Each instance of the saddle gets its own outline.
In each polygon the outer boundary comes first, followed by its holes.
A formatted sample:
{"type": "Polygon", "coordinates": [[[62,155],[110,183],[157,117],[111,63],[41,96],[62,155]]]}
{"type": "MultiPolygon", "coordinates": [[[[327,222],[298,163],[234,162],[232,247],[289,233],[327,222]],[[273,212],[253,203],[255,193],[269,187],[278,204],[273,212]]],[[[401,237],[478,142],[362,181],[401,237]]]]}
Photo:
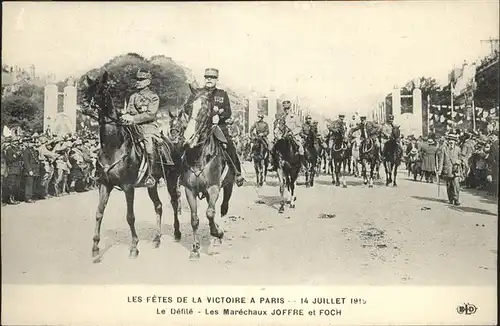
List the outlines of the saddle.
{"type": "Polygon", "coordinates": [[[160,162],[165,165],[171,166],[175,165],[174,161],[171,154],[171,149],[169,145],[164,136],[157,135],[153,135],[152,139],[153,141],[154,154],[155,162],[149,162],[146,151],[144,138],[138,139],[134,142],[134,148],[136,153],[141,159],[141,161],[136,181],[134,186],[141,186],[144,180],[148,170],[148,165],[160,162]]]}

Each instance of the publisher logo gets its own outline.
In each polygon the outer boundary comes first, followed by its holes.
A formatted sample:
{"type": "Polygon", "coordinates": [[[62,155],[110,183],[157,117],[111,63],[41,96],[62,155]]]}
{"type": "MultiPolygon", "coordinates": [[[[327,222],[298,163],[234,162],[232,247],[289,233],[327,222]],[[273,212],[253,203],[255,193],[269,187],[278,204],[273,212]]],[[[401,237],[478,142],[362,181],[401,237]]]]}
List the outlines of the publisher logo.
{"type": "Polygon", "coordinates": [[[477,307],[474,305],[469,303],[465,303],[462,305],[457,306],[457,312],[458,314],[467,315],[471,315],[477,312],[477,307]]]}

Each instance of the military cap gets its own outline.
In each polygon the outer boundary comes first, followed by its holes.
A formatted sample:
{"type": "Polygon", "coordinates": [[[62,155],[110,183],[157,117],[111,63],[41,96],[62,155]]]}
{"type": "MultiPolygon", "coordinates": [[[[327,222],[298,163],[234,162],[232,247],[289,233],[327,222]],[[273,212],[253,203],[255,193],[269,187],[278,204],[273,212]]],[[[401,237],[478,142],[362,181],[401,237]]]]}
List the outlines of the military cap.
{"type": "Polygon", "coordinates": [[[214,68],[206,68],[205,70],[204,77],[213,77],[218,78],[219,76],[219,70],[214,68]]]}
{"type": "Polygon", "coordinates": [[[283,106],[285,104],[291,104],[291,102],[289,100],[286,100],[282,101],[283,106]]]}
{"type": "Polygon", "coordinates": [[[311,116],[309,115],[307,115],[306,118],[307,120],[311,120],[311,116]]]}
{"type": "Polygon", "coordinates": [[[345,114],[342,114],[342,113],[338,115],[339,119],[341,117],[345,117],[345,114]]]}
{"type": "Polygon", "coordinates": [[[259,117],[257,118],[262,118],[265,116],[261,113],[260,112],[257,116],[259,117]]]}
{"type": "Polygon", "coordinates": [[[137,72],[136,77],[138,79],[151,79],[151,77],[152,77],[150,72],[146,70],[142,70],[139,68],[137,72]]]}
{"type": "Polygon", "coordinates": [[[366,120],[366,116],[360,116],[361,121],[362,120],[366,120]]]}

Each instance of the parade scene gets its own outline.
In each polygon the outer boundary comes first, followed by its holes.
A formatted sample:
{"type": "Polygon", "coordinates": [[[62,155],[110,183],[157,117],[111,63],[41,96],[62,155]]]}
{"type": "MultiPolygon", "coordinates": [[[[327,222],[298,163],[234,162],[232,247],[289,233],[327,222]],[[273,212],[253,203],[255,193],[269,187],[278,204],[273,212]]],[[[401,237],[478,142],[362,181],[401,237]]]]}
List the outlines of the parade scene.
{"type": "MultiPolygon", "coordinates": [[[[86,21],[77,9],[9,4],[13,29],[4,33],[2,61],[1,148],[2,282],[12,284],[292,284],[463,285],[472,286],[495,285],[497,276],[499,85],[499,56],[498,4],[486,3],[444,15],[426,13],[366,27],[363,21],[352,22],[309,3],[306,7],[290,4],[268,11],[259,6],[254,16],[236,19],[229,6],[200,9],[200,22],[184,21],[188,9],[165,3],[163,14],[131,4],[120,15],[106,7],[90,6],[84,12],[96,20],[86,21]],[[329,21],[337,32],[319,36],[329,21]],[[61,16],[61,20],[38,26],[51,15],[61,16]],[[343,34],[340,30],[352,29],[357,24],[357,32],[343,34]],[[283,22],[274,30],[272,20],[283,22]],[[475,24],[462,24],[467,17],[475,24]]],[[[368,21],[374,13],[359,9],[368,21]]]]}

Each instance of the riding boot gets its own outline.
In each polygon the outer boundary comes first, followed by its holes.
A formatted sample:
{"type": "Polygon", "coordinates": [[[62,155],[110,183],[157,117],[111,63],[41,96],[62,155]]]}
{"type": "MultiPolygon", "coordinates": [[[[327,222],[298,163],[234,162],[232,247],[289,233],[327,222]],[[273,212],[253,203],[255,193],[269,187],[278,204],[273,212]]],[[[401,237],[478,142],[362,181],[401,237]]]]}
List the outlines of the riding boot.
{"type": "Polygon", "coordinates": [[[239,161],[239,159],[236,153],[230,153],[232,154],[233,166],[235,174],[236,179],[235,180],[237,186],[240,187],[242,186],[245,180],[241,173],[241,165],[239,161]]]}
{"type": "Polygon", "coordinates": [[[154,154],[152,153],[146,153],[148,162],[148,174],[145,180],[144,185],[146,187],[151,187],[155,186],[156,182],[153,176],[152,169],[153,171],[154,158],[154,154]]]}

